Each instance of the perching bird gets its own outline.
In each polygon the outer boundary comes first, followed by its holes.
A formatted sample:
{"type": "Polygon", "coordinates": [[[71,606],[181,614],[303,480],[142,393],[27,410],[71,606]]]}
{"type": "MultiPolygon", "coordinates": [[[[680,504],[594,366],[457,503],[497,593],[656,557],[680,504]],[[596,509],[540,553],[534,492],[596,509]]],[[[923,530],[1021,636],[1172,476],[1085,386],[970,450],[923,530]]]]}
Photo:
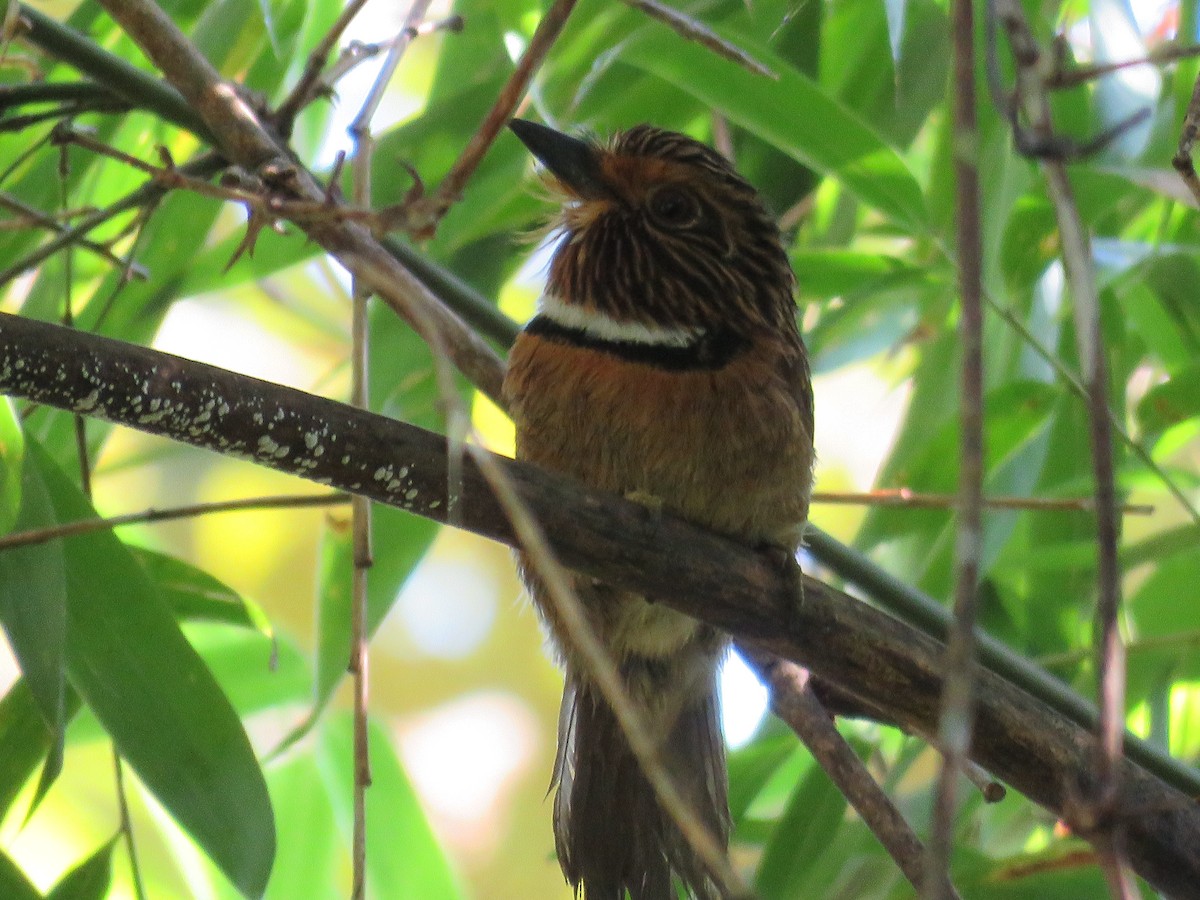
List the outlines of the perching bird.
{"type": "MultiPolygon", "coordinates": [[[[504,390],[516,428],[516,456],[602,489],[634,497],[746,542],[795,553],[807,517],[813,457],[813,402],[806,351],[795,320],[794,277],[776,224],[753,189],[719,153],[684,135],[641,124],[598,146],[527,121],[514,120],[510,127],[548,171],[547,183],[564,201],[555,225],[561,232],[540,306],[512,347],[504,390]]],[[[567,882],[593,900],[674,900],[673,877],[699,899],[718,896],[708,872],[658,803],[609,707],[585,673],[528,558],[521,558],[523,576],[566,672],[555,767],[554,833],[558,858],[567,882]]],[[[715,680],[728,640],[708,625],[580,575],[573,584],[593,628],[618,665],[625,687],[650,727],[683,796],[723,846],[728,840],[727,780],[715,680]]]]}

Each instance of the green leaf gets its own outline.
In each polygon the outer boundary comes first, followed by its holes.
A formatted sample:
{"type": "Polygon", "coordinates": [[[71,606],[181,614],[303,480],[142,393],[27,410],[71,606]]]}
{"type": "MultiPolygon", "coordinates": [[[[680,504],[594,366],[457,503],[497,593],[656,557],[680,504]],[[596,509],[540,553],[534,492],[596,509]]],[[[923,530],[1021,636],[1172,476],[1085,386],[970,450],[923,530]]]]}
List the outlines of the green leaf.
{"type": "Polygon", "coordinates": [[[273,636],[250,630],[205,622],[187,624],[185,632],[214,675],[235,708],[243,718],[259,711],[275,709],[291,705],[300,706],[312,700],[312,673],[309,659],[288,635],[273,636]]]}
{"type": "Polygon", "coordinates": [[[337,860],[341,850],[341,838],[335,826],[334,810],[312,753],[291,756],[285,763],[270,768],[268,782],[279,825],[279,855],[265,895],[270,900],[292,900],[303,897],[332,897],[340,895],[337,860]]]}
{"type": "Polygon", "coordinates": [[[952,870],[953,881],[965,896],[977,900],[1024,900],[1037,897],[1058,900],[1090,900],[1106,895],[1105,882],[1092,854],[1081,841],[1058,842],[1039,852],[993,859],[969,850],[959,850],[955,854],[952,870]]]}
{"type": "MultiPolygon", "coordinates": [[[[213,677],[182,634],[169,609],[156,594],[149,579],[111,531],[76,536],[64,544],[68,595],[68,667],[71,682],[114,740],[120,754],[132,765],[142,782],[247,897],[262,896],[276,849],[273,818],[262,773],[239,719],[213,677]]],[[[82,519],[96,515],[85,499],[36,445],[30,444],[60,520],[82,519]]]]}
{"type": "Polygon", "coordinates": [[[907,231],[922,231],[928,219],[920,187],[904,161],[869,124],[824,91],[821,86],[760,45],[748,45],[740,35],[720,34],[743,48],[778,75],[776,80],[754,74],[735,64],[715,57],[706,49],[659,28],[645,28],[622,47],[619,58],[680,88],[739,126],[749,130],[803,164],[827,176],[839,179],[854,195],[907,231]]]}
{"type": "MultiPolygon", "coordinates": [[[[56,746],[53,736],[37,707],[25,679],[17,679],[0,702],[0,821],[8,814],[20,792],[42,759],[46,761],[38,791],[31,805],[31,810],[49,786],[61,766],[53,754],[56,746]]],[[[72,719],[80,706],[78,695],[68,685],[64,698],[64,721],[72,719]]]]}
{"type": "Polygon", "coordinates": [[[0,535],[9,533],[15,524],[21,505],[21,487],[24,452],[24,437],[10,400],[6,397],[0,397],[0,535]]]}
{"type": "Polygon", "coordinates": [[[63,876],[47,896],[47,900],[101,900],[107,895],[112,879],[112,855],[118,840],[115,836],[104,844],[90,857],[63,876]]]}
{"type": "MultiPolygon", "coordinates": [[[[366,796],[368,895],[400,900],[455,900],[463,895],[456,878],[430,827],[416,794],[393,749],[389,732],[372,721],[368,732],[372,782],[366,796]]],[[[351,833],[353,785],[353,740],[352,721],[350,715],[338,715],[323,725],[319,750],[319,763],[344,836],[351,833]]]]}
{"type": "Polygon", "coordinates": [[[177,558],[145,548],[127,545],[126,550],[139,564],[153,583],[160,597],[179,619],[195,620],[227,624],[253,629],[270,636],[271,628],[265,612],[256,604],[244,598],[218,579],[177,558]]]}
{"type": "MultiPolygon", "coordinates": [[[[0,568],[0,619],[31,693],[53,737],[49,770],[52,779],[61,762],[64,716],[65,665],[67,632],[66,585],[62,541],[57,539],[4,551],[0,568]]],[[[26,453],[22,462],[21,504],[13,530],[19,532],[54,525],[59,521],[47,490],[32,456],[26,453]]]]}
{"type": "Polygon", "coordinates": [[[751,804],[776,771],[796,752],[798,745],[793,735],[789,732],[760,739],[742,749],[729,754],[727,767],[729,780],[729,805],[732,819],[736,825],[744,818],[751,804]]]}
{"type": "Polygon", "coordinates": [[[1195,363],[1175,373],[1166,381],[1149,389],[1137,406],[1136,415],[1141,428],[1148,433],[1159,433],[1183,421],[1200,415],[1200,363],[1195,363]]]}
{"type": "Polygon", "coordinates": [[[0,895],[7,900],[43,900],[43,896],[36,888],[12,858],[0,849],[0,895]]]}
{"type": "Polygon", "coordinates": [[[821,892],[808,882],[822,856],[834,846],[834,838],[844,818],[847,801],[821,769],[814,765],[797,786],[766,847],[758,870],[755,885],[764,900],[788,900],[799,897],[818,896],[821,892]]]}

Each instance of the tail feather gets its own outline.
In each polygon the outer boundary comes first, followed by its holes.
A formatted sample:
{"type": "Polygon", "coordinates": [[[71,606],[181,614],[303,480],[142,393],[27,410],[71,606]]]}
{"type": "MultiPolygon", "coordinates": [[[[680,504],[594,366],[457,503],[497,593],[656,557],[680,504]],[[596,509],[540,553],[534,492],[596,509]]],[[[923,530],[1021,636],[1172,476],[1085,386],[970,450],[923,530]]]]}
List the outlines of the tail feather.
{"type": "MultiPolygon", "coordinates": [[[[568,882],[588,900],[623,900],[626,890],[632,900],[676,900],[673,878],[679,878],[697,900],[714,900],[718,895],[705,868],[671,818],[662,810],[609,706],[591,687],[569,677],[560,713],[559,744],[552,787],[557,787],[554,805],[554,828],[558,858],[568,882]]],[[[729,830],[724,746],[719,726],[716,690],[689,703],[680,711],[662,745],[669,770],[685,799],[723,846],[729,830]]]]}

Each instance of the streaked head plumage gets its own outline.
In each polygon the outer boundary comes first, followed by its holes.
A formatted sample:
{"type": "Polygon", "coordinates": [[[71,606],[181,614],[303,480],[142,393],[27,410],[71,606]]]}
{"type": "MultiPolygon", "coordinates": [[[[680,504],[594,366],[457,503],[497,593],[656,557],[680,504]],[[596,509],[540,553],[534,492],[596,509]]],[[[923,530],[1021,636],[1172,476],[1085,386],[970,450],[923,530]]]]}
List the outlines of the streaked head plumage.
{"type": "Polygon", "coordinates": [[[581,141],[523,121],[513,129],[547,168],[546,184],[563,202],[554,224],[565,235],[551,264],[548,290],[562,301],[598,311],[618,320],[681,328],[720,328],[751,331],[761,327],[787,327],[794,317],[793,278],[777,225],[755,190],[721,154],[688,136],[643,124],[619,133],[606,142],[581,141]]]}

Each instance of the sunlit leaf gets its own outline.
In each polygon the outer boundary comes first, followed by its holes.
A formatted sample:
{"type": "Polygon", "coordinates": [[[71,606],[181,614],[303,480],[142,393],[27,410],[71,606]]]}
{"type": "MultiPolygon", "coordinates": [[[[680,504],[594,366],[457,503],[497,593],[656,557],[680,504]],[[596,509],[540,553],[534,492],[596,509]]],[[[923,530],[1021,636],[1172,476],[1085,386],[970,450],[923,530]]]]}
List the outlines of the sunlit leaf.
{"type": "Polygon", "coordinates": [[[0,895],[9,900],[43,900],[43,896],[36,888],[12,858],[0,849],[0,895]]]}
{"type": "MultiPolygon", "coordinates": [[[[262,895],[274,854],[274,823],[262,774],[237,715],[140,568],[110,532],[96,532],[72,538],[64,544],[68,608],[67,658],[71,682],[114,740],[119,751],[164,806],[248,897],[262,895]]],[[[95,515],[81,495],[38,449],[34,456],[58,516],[66,521],[95,515]]]]}
{"type": "Polygon", "coordinates": [[[102,900],[108,893],[112,877],[112,854],[117,845],[117,838],[113,838],[100,847],[97,851],[62,877],[47,896],[47,900],[102,900]]]}
{"type": "MultiPolygon", "coordinates": [[[[53,747],[50,754],[49,777],[53,778],[61,762],[64,716],[65,665],[67,633],[67,592],[62,541],[57,539],[4,551],[0,556],[0,619],[30,691],[52,735],[53,747]]],[[[40,471],[28,451],[22,460],[21,505],[13,530],[19,532],[55,525],[59,521],[40,471]]]]}
{"type": "Polygon", "coordinates": [[[279,854],[266,893],[267,900],[292,900],[302,896],[325,897],[339,894],[337,861],[345,846],[335,824],[334,811],[326,787],[312,753],[296,755],[270,769],[268,782],[279,825],[279,854]]]}

